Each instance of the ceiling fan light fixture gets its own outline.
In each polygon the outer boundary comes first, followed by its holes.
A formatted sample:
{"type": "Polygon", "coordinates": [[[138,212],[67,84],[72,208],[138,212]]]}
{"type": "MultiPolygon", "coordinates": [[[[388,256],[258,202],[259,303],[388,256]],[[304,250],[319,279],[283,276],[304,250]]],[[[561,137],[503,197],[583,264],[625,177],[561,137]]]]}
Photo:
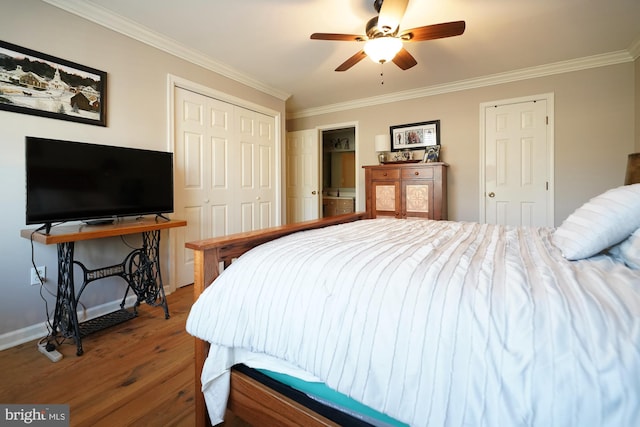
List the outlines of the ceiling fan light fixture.
{"type": "Polygon", "coordinates": [[[402,42],[399,38],[393,37],[379,37],[369,40],[365,43],[364,50],[368,57],[370,57],[375,63],[383,63],[391,61],[402,48],[402,42]]]}

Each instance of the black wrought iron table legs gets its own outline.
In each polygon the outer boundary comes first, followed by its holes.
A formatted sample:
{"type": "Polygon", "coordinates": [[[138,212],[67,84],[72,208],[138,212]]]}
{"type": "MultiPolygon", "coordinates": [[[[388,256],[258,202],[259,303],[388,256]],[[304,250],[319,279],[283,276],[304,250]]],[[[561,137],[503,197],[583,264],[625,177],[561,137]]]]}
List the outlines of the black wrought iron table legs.
{"type": "Polygon", "coordinates": [[[81,262],[74,260],[74,241],[57,243],[58,259],[58,284],[55,309],[52,327],[51,337],[74,338],[77,348],[77,355],[83,355],[82,338],[89,334],[125,321],[137,316],[138,306],[143,302],[155,307],[159,306],[163,308],[166,320],[170,317],[162,280],[159,261],[160,230],[142,231],[142,247],[135,249],[126,256],[122,263],[96,269],[88,269],[81,262]],[[120,310],[80,323],[78,319],[77,305],[84,290],[89,283],[101,279],[115,276],[120,277],[126,281],[127,289],[120,305],[120,310]],[[79,266],[83,273],[83,283],[76,295],[74,277],[74,266],[79,266]],[[125,303],[130,289],[135,294],[136,298],[132,311],[125,309],[125,303]]]}

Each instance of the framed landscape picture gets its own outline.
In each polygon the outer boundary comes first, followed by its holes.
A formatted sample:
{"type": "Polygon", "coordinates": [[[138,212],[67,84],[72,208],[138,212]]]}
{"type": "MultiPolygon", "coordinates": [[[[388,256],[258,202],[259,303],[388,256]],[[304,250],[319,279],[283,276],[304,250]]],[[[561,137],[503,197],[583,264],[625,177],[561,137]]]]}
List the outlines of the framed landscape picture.
{"type": "Polygon", "coordinates": [[[0,110],[22,113],[101,126],[106,126],[106,98],[107,76],[105,72],[58,58],[0,40],[0,110]]]}
{"type": "Polygon", "coordinates": [[[392,126],[390,128],[391,150],[396,151],[408,149],[423,149],[429,146],[440,145],[440,120],[392,126]]]}

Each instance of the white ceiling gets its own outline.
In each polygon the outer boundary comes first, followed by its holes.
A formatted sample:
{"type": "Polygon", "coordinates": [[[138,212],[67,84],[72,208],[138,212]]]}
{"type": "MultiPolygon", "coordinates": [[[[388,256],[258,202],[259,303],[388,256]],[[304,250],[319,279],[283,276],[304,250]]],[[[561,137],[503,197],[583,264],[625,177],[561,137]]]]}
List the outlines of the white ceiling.
{"type": "Polygon", "coordinates": [[[640,0],[411,0],[400,27],[404,29],[457,20],[466,20],[466,33],[457,37],[405,44],[405,48],[417,59],[418,65],[403,72],[393,64],[379,65],[366,58],[345,73],[332,71],[339,65],[362,48],[361,43],[310,40],[310,34],[316,32],[364,34],[366,22],[376,15],[372,0],[183,0],[178,1],[138,0],[44,0],[52,4],[176,54],[287,100],[287,112],[297,113],[365,100],[448,87],[479,85],[501,76],[510,79],[567,68],[629,61],[640,56],[640,0]],[[381,85],[381,68],[385,74],[381,85]]]}

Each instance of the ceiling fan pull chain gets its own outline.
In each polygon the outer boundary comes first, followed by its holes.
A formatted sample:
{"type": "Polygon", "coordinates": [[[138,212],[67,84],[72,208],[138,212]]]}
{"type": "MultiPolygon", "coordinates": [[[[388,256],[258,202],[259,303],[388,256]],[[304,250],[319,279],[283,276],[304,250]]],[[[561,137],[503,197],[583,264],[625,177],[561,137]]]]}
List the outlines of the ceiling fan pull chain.
{"type": "Polygon", "coordinates": [[[384,62],[381,62],[380,64],[381,70],[380,74],[381,78],[381,85],[384,85],[384,62]]]}

